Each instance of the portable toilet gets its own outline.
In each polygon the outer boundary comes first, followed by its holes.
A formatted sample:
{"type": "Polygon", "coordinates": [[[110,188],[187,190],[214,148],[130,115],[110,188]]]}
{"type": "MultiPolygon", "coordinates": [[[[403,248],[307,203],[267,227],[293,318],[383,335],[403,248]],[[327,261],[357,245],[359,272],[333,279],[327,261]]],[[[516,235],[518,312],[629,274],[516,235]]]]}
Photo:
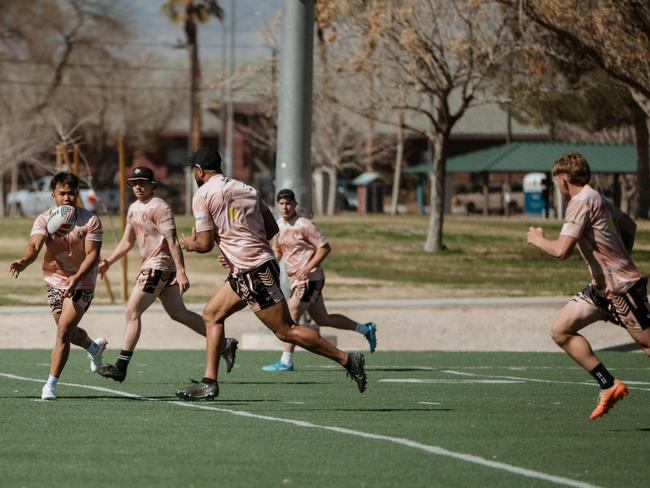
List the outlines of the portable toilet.
{"type": "Polygon", "coordinates": [[[529,173],[523,177],[524,207],[524,213],[531,215],[544,216],[546,208],[546,200],[544,196],[544,192],[546,180],[546,175],[543,173],[529,173]]]}

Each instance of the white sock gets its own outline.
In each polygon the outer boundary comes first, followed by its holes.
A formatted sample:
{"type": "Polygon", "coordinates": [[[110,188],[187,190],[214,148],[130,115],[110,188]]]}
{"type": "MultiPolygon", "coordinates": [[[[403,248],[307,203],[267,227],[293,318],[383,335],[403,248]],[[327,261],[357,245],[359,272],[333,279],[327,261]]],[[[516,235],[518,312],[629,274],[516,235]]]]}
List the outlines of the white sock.
{"type": "Polygon", "coordinates": [[[283,352],[283,353],[280,360],[282,364],[287,365],[287,366],[292,365],[293,361],[293,353],[289,352],[283,352]]]}
{"type": "Polygon", "coordinates": [[[56,387],[58,380],[58,378],[51,375],[48,376],[47,384],[52,387],[56,387]]]}
{"type": "Polygon", "coordinates": [[[87,352],[94,356],[99,350],[99,346],[96,342],[91,340],[91,344],[86,349],[87,352]]]}
{"type": "Polygon", "coordinates": [[[366,335],[368,331],[368,327],[366,324],[358,323],[357,324],[355,328],[356,332],[357,332],[365,336],[366,335]]]}

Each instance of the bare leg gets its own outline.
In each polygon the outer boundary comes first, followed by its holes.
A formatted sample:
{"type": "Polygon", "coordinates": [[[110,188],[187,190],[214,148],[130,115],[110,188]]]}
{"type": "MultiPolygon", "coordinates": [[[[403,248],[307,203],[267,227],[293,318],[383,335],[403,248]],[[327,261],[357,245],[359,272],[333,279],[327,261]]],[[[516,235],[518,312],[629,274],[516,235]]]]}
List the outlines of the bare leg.
{"type": "Polygon", "coordinates": [[[302,347],[312,352],[333,360],[342,365],[346,365],[348,357],[347,353],[338,349],[320,336],[318,332],[307,327],[296,324],[291,318],[288,306],[286,301],[284,300],[260,311],[254,313],[282,342],[288,342],[302,347]]]}
{"type": "Polygon", "coordinates": [[[202,336],[206,337],[206,328],[202,317],[198,314],[187,309],[182,298],[178,285],[174,285],[163,290],[159,297],[167,314],[174,320],[186,326],[202,336]]]}
{"type": "Polygon", "coordinates": [[[231,315],[247,306],[232,289],[227,283],[219,289],[204,308],[203,313],[203,320],[205,324],[206,332],[206,361],[204,377],[216,380],[218,377],[218,366],[221,353],[225,339],[224,328],[226,319],[231,315]]]}
{"type": "MultiPolygon", "coordinates": [[[[290,315],[294,323],[298,324],[300,318],[304,312],[308,309],[309,305],[308,303],[302,302],[295,295],[289,298],[288,304],[290,315]]],[[[283,352],[288,353],[293,353],[295,350],[295,344],[289,342],[285,342],[283,346],[283,352]]]]}
{"type": "Polygon", "coordinates": [[[140,336],[141,330],[141,316],[158,297],[158,293],[147,293],[138,287],[134,287],[131,293],[126,309],[126,321],[125,332],[122,344],[122,349],[126,351],[134,351],[140,336]]]}
{"type": "MultiPolygon", "coordinates": [[[[63,301],[62,312],[55,317],[57,328],[55,343],[51,355],[50,375],[58,378],[63,371],[69,355],[71,341],[76,332],[77,326],[84,314],[84,312],[76,309],[72,300],[66,297],[63,301]]],[[[83,333],[88,340],[86,347],[90,344],[90,340],[84,330],[83,333]]]]}
{"type": "Polygon", "coordinates": [[[328,314],[322,295],[319,295],[318,299],[308,308],[310,315],[319,326],[326,326],[341,329],[354,331],[356,327],[357,323],[342,314],[328,314]]]}
{"type": "Polygon", "coordinates": [[[628,330],[628,332],[633,339],[640,345],[646,355],[650,358],[650,328],[645,329],[645,330],[637,332],[633,332],[628,330]]]}
{"type": "Polygon", "coordinates": [[[569,301],[562,309],[551,327],[550,334],[553,340],[573,359],[589,373],[601,362],[594,353],[587,339],[578,333],[582,329],[590,324],[603,319],[602,315],[597,308],[586,303],[574,301],[569,301]]]}

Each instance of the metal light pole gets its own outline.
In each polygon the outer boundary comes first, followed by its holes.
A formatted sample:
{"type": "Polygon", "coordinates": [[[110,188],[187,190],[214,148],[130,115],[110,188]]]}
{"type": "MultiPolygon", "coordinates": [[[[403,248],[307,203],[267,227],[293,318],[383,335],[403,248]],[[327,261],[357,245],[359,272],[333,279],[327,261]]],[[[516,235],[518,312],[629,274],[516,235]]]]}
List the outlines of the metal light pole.
{"type": "Polygon", "coordinates": [[[224,174],[229,177],[233,177],[233,149],[234,115],[234,109],[232,95],[232,81],[235,69],[235,28],[236,24],[235,13],[235,0],[231,0],[230,5],[230,19],[228,49],[228,76],[226,82],[226,96],[227,104],[226,127],[226,136],[224,166],[224,174]]]}
{"type": "Polygon", "coordinates": [[[275,184],[276,192],[286,187],[293,190],[300,205],[298,209],[304,214],[311,214],[312,206],[310,151],[311,141],[312,90],[313,68],[313,42],[314,0],[284,0],[281,43],[278,94],[278,128],[275,184]]]}

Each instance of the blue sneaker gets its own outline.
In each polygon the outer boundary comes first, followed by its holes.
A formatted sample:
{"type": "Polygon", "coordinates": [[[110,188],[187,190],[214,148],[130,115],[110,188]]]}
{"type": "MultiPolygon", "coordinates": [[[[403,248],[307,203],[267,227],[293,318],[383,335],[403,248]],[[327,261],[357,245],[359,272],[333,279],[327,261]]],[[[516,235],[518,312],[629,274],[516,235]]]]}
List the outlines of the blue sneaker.
{"type": "Polygon", "coordinates": [[[287,365],[283,363],[280,360],[275,363],[261,367],[263,371],[272,372],[290,372],[294,371],[293,364],[287,365]]]}
{"type": "Polygon", "coordinates": [[[368,328],[368,332],[364,335],[368,342],[370,347],[370,353],[373,353],[375,351],[377,343],[376,334],[377,327],[375,323],[370,322],[366,324],[368,328]]]}

